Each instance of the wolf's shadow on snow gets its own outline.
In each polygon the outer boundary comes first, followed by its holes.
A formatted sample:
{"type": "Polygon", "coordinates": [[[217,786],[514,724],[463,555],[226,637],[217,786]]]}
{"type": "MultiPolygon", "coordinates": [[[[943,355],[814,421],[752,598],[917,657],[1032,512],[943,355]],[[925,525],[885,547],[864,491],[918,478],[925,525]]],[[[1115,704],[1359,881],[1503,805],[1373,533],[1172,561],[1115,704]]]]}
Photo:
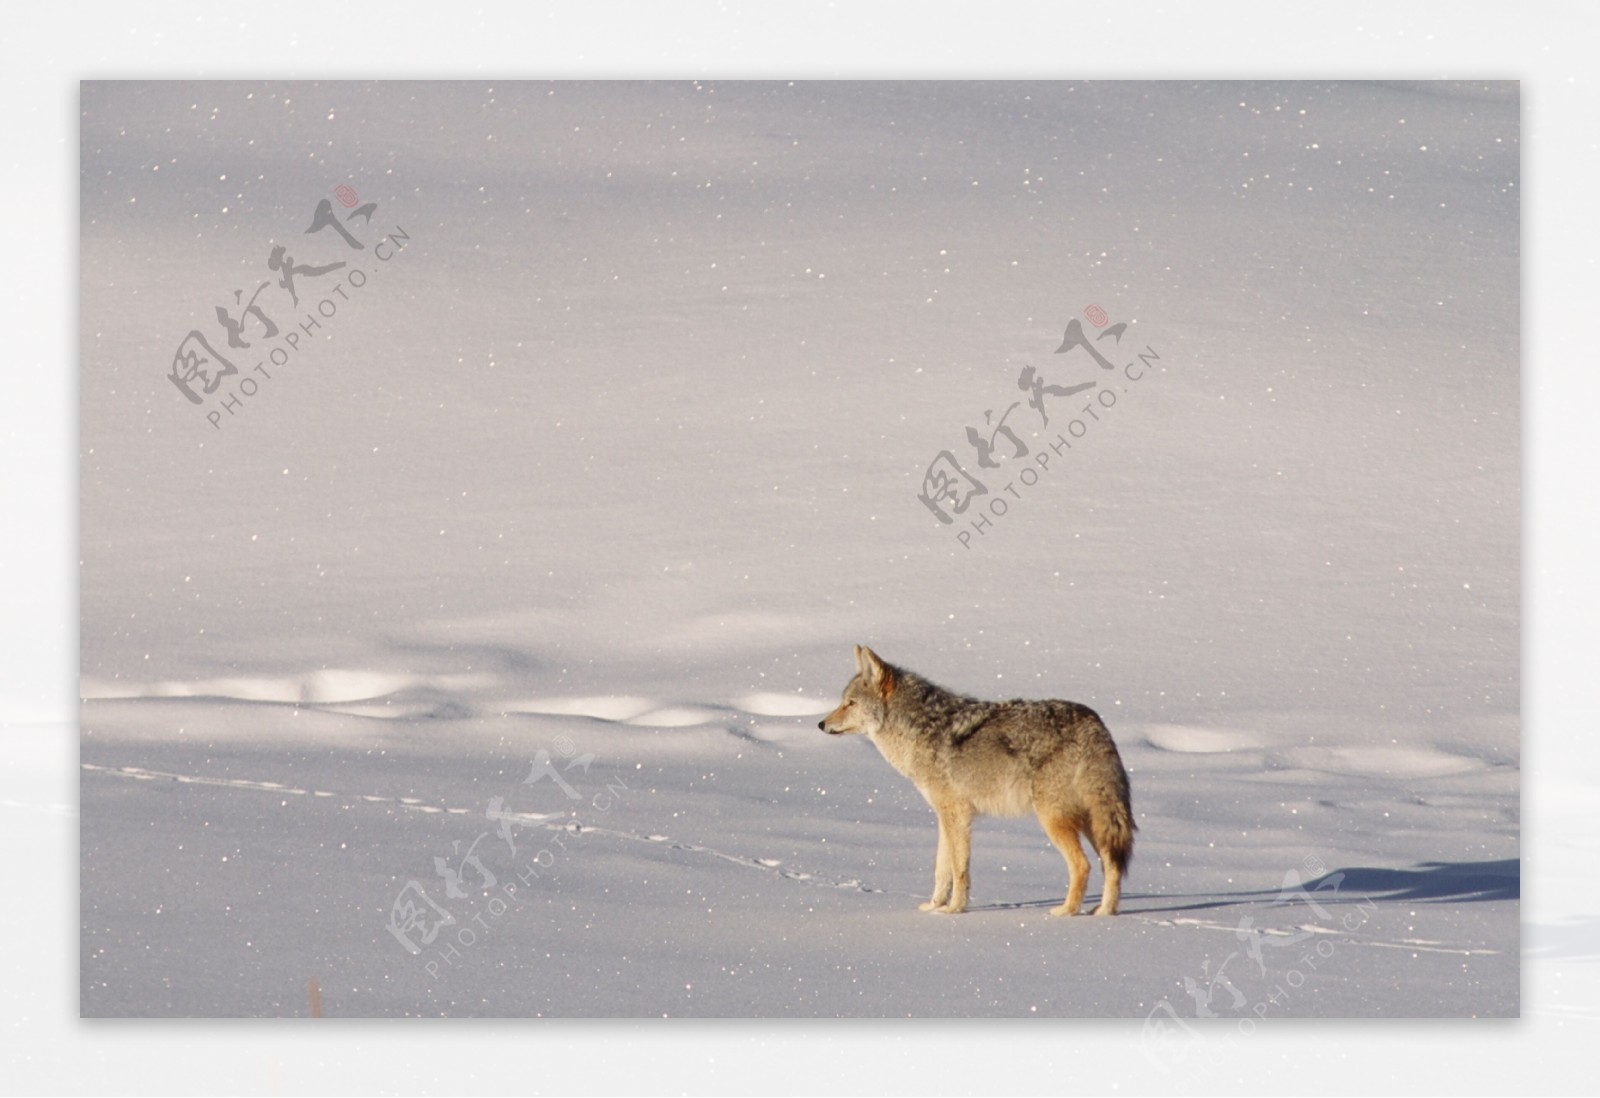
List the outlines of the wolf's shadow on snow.
{"type": "MultiPolygon", "coordinates": [[[[1334,906],[1375,902],[1466,902],[1520,899],[1520,858],[1475,862],[1427,862],[1410,869],[1352,867],[1333,870],[1292,889],[1280,887],[1241,891],[1178,895],[1146,895],[1124,890],[1122,912],[1129,915],[1201,911],[1281,899],[1284,906],[1334,906]]],[[[968,911],[997,910],[1056,906],[1058,898],[1017,903],[972,905],[968,911]]],[[[1085,909],[1092,906],[1086,897],[1085,909]]]]}

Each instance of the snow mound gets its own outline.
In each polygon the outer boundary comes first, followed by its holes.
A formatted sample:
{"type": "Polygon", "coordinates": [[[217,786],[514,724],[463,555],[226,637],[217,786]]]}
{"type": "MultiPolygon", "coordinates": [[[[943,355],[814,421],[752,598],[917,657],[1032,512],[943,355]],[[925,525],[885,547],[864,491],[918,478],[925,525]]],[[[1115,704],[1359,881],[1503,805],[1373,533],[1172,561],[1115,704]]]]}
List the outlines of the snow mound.
{"type": "Polygon", "coordinates": [[[763,692],[744,695],[733,700],[733,704],[742,711],[759,716],[795,717],[825,714],[833,709],[835,702],[821,701],[802,696],[763,692]]]}
{"type": "Polygon", "coordinates": [[[668,706],[645,713],[629,719],[626,723],[643,726],[669,728],[690,727],[709,723],[727,718],[728,714],[726,710],[695,706],[668,706]]]}
{"type": "Polygon", "coordinates": [[[1178,753],[1194,753],[1209,754],[1259,747],[1263,744],[1259,737],[1244,732],[1167,724],[1153,726],[1145,732],[1148,743],[1159,750],[1178,753]]]}
{"type": "Polygon", "coordinates": [[[512,702],[505,707],[508,712],[531,714],[584,716],[607,721],[626,721],[654,708],[658,703],[649,699],[630,696],[554,697],[512,702]]]}

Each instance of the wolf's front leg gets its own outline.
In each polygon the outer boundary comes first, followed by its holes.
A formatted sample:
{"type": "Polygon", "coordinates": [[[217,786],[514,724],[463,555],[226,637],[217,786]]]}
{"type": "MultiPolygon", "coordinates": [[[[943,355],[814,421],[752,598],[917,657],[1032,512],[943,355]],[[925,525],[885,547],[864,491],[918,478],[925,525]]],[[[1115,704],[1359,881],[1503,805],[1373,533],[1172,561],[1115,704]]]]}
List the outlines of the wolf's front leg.
{"type": "Polygon", "coordinates": [[[970,838],[973,813],[969,806],[961,805],[954,810],[945,828],[949,836],[947,843],[951,884],[951,894],[948,902],[942,910],[946,913],[955,914],[964,912],[967,906],[969,887],[970,838]]]}
{"type": "Polygon", "coordinates": [[[942,911],[948,902],[952,885],[951,879],[948,834],[943,813],[938,815],[938,841],[937,845],[934,889],[930,900],[919,905],[919,910],[927,912],[942,911]]]}

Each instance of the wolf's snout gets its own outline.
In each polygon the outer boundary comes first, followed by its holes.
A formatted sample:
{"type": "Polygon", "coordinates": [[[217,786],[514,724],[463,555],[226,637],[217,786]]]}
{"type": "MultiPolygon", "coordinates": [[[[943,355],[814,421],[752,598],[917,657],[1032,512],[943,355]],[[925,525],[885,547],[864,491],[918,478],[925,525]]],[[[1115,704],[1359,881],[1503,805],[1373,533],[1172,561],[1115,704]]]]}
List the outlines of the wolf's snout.
{"type": "Polygon", "coordinates": [[[825,719],[818,722],[818,726],[819,730],[826,732],[827,730],[826,723],[825,719]]]}

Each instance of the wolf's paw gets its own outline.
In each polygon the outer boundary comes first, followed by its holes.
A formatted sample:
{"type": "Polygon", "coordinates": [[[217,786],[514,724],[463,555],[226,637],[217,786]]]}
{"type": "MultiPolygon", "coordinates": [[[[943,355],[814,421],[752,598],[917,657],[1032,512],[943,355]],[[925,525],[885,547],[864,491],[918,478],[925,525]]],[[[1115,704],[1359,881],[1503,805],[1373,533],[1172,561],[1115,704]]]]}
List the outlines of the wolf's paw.
{"type": "Polygon", "coordinates": [[[1113,916],[1117,914],[1117,910],[1115,907],[1109,908],[1103,903],[1093,908],[1092,915],[1097,916],[1113,916]]]}
{"type": "Polygon", "coordinates": [[[1050,910],[1049,915],[1053,917],[1069,917],[1079,915],[1079,905],[1063,904],[1050,910]]]}
{"type": "Polygon", "coordinates": [[[942,902],[937,902],[930,900],[919,905],[919,910],[923,912],[940,912],[944,911],[946,905],[942,902]]]}

